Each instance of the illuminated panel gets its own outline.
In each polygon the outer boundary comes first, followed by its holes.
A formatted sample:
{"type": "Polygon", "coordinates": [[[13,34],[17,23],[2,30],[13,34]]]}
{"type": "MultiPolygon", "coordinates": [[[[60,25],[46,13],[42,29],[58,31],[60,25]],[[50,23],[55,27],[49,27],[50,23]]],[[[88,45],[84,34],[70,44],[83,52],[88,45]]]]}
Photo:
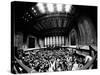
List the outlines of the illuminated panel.
{"type": "Polygon", "coordinates": [[[62,41],[62,45],[64,45],[64,37],[63,35],[61,39],[62,41]]]}
{"type": "Polygon", "coordinates": [[[47,44],[47,40],[45,36],[45,48],[47,44]]]}
{"type": "Polygon", "coordinates": [[[58,46],[60,46],[60,42],[59,37],[61,36],[58,36],[58,46]]]}
{"type": "Polygon", "coordinates": [[[52,37],[50,37],[50,44],[52,47],[52,37]]]}
{"type": "Polygon", "coordinates": [[[49,37],[47,37],[47,45],[49,48],[49,37]]]}
{"type": "Polygon", "coordinates": [[[46,37],[46,47],[48,44],[48,37],[46,37]]]}
{"type": "Polygon", "coordinates": [[[59,36],[59,46],[61,46],[61,36],[59,36]]]}
{"type": "Polygon", "coordinates": [[[48,38],[46,36],[46,47],[48,43],[48,38]]]}
{"type": "Polygon", "coordinates": [[[53,36],[53,40],[52,43],[54,47],[55,45],[55,36],[53,36]]]}
{"type": "Polygon", "coordinates": [[[56,46],[58,46],[58,36],[56,36],[56,46]]]}

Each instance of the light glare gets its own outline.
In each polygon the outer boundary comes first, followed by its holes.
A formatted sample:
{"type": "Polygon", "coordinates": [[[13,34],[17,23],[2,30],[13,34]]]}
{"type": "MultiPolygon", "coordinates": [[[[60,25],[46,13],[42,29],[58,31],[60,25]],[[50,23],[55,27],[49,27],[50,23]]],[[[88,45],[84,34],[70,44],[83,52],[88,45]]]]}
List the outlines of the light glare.
{"type": "Polygon", "coordinates": [[[63,8],[62,4],[57,4],[56,7],[57,7],[57,11],[60,12],[61,12],[63,8]]]}
{"type": "Polygon", "coordinates": [[[65,11],[68,12],[71,10],[71,6],[73,5],[65,5],[65,11]]]}
{"type": "Polygon", "coordinates": [[[47,8],[49,12],[54,12],[54,8],[53,4],[49,3],[51,4],[47,4],[47,8]]]}
{"type": "Polygon", "coordinates": [[[34,7],[32,7],[32,10],[34,10],[34,7]]]}
{"type": "Polygon", "coordinates": [[[37,6],[41,13],[45,13],[45,11],[44,4],[42,3],[38,3],[37,6]]]}

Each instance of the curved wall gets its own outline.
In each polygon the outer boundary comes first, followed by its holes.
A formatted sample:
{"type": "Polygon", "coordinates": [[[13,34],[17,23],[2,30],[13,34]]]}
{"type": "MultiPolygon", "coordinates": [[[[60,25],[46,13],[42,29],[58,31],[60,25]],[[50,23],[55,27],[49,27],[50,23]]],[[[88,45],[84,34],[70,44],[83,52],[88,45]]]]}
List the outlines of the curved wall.
{"type": "Polygon", "coordinates": [[[94,27],[93,23],[92,22],[89,18],[85,17],[82,17],[78,20],[76,28],[74,27],[75,28],[71,29],[71,32],[69,34],[69,41],[72,46],[75,42],[76,44],[77,45],[97,45],[97,38],[96,33],[97,33],[95,28],[94,27]]]}

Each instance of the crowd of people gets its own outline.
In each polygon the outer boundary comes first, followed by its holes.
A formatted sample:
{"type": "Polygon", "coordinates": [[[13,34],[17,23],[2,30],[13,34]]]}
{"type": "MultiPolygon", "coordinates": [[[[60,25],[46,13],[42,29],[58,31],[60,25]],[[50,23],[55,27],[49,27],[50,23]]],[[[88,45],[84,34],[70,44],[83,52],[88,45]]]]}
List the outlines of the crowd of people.
{"type": "MultiPolygon", "coordinates": [[[[87,62],[88,61],[89,61],[85,56],[77,54],[76,50],[74,49],[62,48],[58,48],[60,49],[55,50],[57,49],[53,50],[34,50],[26,52],[23,52],[23,53],[19,55],[19,57],[25,65],[32,69],[31,73],[32,72],[45,72],[60,71],[66,71],[77,70],[81,70],[83,67],[87,62]]],[[[92,61],[92,58],[91,59],[92,61]]]]}

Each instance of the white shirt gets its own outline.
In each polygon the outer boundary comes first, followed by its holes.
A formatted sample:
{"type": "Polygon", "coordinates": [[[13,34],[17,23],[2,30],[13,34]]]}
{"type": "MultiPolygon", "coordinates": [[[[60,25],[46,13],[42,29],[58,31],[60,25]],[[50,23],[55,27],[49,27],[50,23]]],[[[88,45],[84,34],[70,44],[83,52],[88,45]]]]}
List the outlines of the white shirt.
{"type": "Polygon", "coordinates": [[[76,63],[74,63],[72,70],[78,70],[78,64],[76,63]]]}
{"type": "Polygon", "coordinates": [[[87,61],[91,61],[92,59],[92,57],[90,56],[86,56],[85,59],[85,64],[87,61]]]}

